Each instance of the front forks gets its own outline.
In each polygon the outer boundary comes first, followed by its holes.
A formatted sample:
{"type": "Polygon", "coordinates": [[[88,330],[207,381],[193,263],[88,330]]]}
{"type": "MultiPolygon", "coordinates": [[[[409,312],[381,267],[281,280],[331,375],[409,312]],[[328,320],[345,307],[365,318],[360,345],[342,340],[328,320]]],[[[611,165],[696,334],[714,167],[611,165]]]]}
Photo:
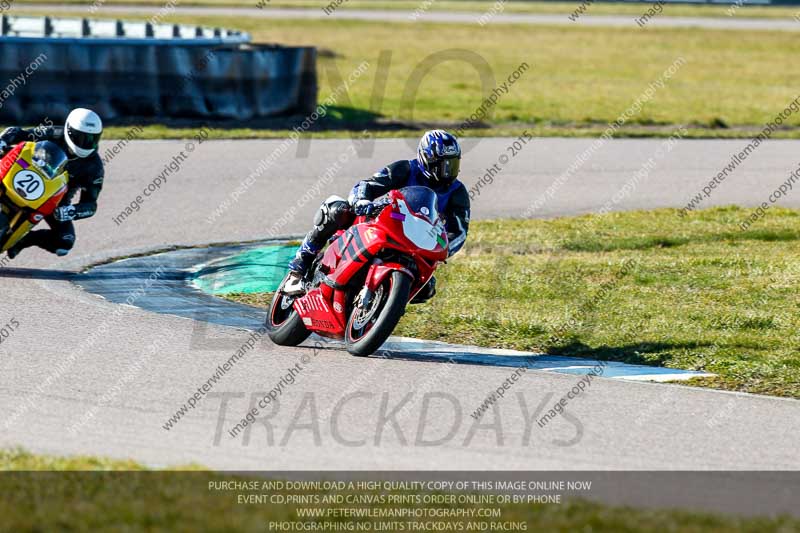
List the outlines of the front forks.
{"type": "Polygon", "coordinates": [[[368,288],[365,284],[357,295],[354,302],[354,306],[364,309],[368,308],[374,295],[374,293],[368,289],[368,288]]]}

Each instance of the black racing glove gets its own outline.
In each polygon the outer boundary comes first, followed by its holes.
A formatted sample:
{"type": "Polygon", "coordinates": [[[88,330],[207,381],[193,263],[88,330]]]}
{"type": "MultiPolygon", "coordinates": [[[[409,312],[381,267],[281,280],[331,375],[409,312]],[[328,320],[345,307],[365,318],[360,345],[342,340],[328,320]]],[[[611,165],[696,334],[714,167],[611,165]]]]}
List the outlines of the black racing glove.
{"type": "Polygon", "coordinates": [[[8,127],[0,133],[0,153],[4,153],[9,150],[14,143],[13,140],[18,137],[22,130],[18,127],[8,127]]]}
{"type": "Polygon", "coordinates": [[[354,206],[354,213],[359,216],[370,216],[379,211],[383,206],[383,204],[374,203],[368,200],[358,200],[354,206]]]}

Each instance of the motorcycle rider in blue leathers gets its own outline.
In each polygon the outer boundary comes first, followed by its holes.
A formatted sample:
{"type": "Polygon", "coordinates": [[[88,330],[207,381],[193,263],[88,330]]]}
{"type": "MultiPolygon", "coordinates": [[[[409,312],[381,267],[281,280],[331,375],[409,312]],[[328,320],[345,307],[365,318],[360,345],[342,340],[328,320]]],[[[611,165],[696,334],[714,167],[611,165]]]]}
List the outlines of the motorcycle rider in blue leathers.
{"type": "MultiPolygon", "coordinates": [[[[301,294],[304,290],[303,279],[317,255],[336,232],[350,227],[357,215],[370,215],[380,207],[372,201],[392,190],[414,185],[430,187],[437,194],[439,212],[443,215],[449,242],[449,255],[453,255],[461,249],[466,240],[470,217],[470,201],[467,189],[457,178],[460,169],[461,149],[456,137],[443,130],[433,130],[425,133],[419,143],[416,159],[397,161],[385,167],[370,178],[356,183],[347,200],[333,195],[324,202],[315,216],[313,229],[306,235],[295,256],[289,263],[290,274],[282,290],[287,294],[301,294]]],[[[429,300],[435,293],[435,278],[431,278],[430,282],[417,294],[412,303],[418,303],[429,300]]]]}

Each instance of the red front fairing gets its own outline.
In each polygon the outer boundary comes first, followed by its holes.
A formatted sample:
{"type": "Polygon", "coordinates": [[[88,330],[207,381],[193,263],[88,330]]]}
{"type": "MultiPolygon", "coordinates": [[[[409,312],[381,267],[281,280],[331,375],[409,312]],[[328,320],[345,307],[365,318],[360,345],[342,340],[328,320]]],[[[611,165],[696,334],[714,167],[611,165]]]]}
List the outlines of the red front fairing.
{"type": "Polygon", "coordinates": [[[405,236],[403,224],[404,217],[399,213],[398,202],[404,199],[398,191],[392,191],[389,196],[392,202],[376,218],[368,220],[364,217],[357,217],[354,225],[344,231],[340,231],[326,250],[321,261],[320,272],[326,277],[321,284],[296,300],[294,305],[307,328],[324,336],[342,338],[348,319],[348,289],[354,289],[348,285],[355,276],[366,269],[363,285],[373,291],[387,275],[396,270],[406,271],[414,280],[411,292],[412,297],[429,281],[439,263],[447,258],[447,235],[442,231],[439,243],[431,250],[421,248],[405,236]],[[408,263],[416,266],[413,273],[408,263]]]}
{"type": "Polygon", "coordinates": [[[21,142],[16,146],[4,156],[0,161],[0,180],[1,182],[17,160],[21,151],[25,147],[25,142],[21,142]]]}
{"type": "Polygon", "coordinates": [[[294,306],[303,321],[306,328],[324,336],[339,337],[343,336],[346,321],[343,304],[344,295],[343,291],[335,291],[341,295],[334,304],[330,299],[334,295],[334,290],[323,284],[294,302],[294,306]],[[334,308],[341,310],[335,313],[334,308]]]}

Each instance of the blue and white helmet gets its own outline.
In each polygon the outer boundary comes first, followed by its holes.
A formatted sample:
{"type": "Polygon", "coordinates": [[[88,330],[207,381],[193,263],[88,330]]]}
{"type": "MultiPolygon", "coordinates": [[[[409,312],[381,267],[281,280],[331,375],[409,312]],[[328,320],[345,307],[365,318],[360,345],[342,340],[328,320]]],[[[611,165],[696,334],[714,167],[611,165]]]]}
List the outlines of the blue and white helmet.
{"type": "Polygon", "coordinates": [[[418,161],[425,175],[434,187],[449,186],[458,176],[460,167],[461,149],[455,136],[443,130],[433,130],[425,133],[421,139],[418,148],[418,161]]]}

